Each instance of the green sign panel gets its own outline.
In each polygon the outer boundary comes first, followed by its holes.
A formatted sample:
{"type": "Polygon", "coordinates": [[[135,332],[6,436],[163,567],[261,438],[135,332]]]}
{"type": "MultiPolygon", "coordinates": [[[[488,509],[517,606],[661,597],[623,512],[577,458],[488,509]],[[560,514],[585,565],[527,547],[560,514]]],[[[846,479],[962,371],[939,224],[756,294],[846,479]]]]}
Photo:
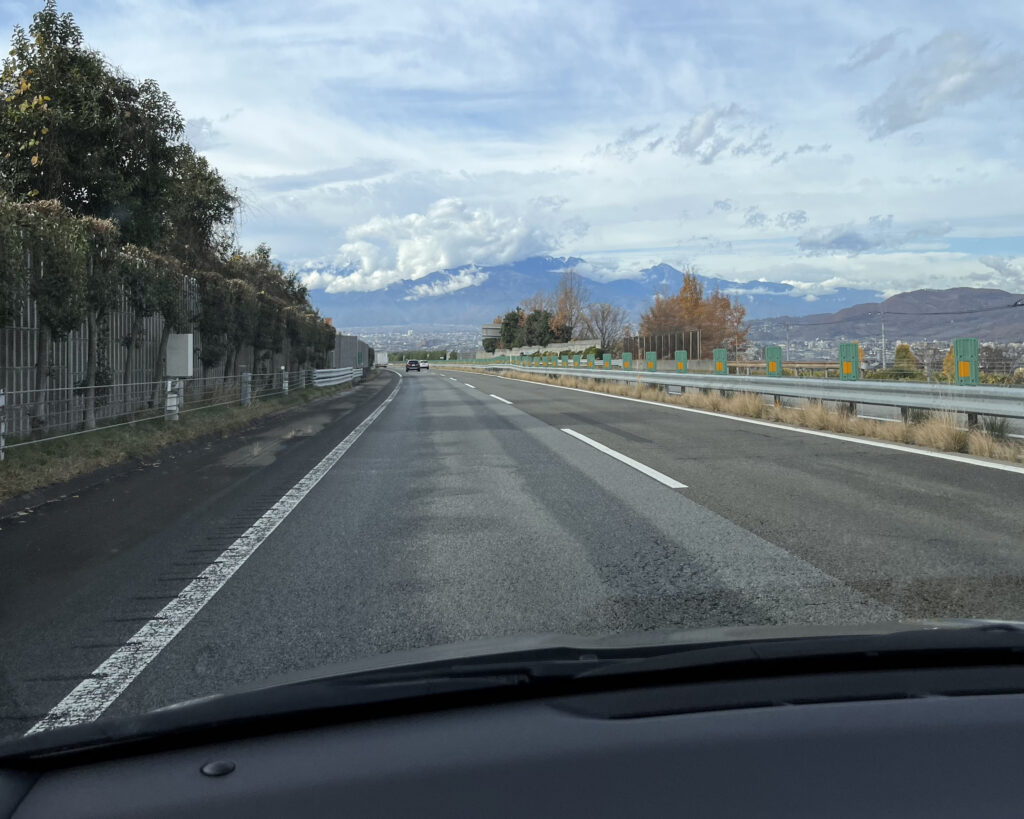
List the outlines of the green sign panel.
{"type": "Polygon", "coordinates": [[[839,344],[840,380],[859,380],[859,375],[860,353],[859,348],[859,344],[855,342],[848,342],[839,344]]]}
{"type": "Polygon", "coordinates": [[[724,348],[716,348],[713,352],[714,373],[718,374],[727,375],[729,371],[728,370],[727,350],[724,348]]]}
{"type": "Polygon", "coordinates": [[[772,377],[781,377],[783,373],[782,358],[782,347],[775,345],[770,345],[765,348],[766,371],[766,375],[772,377]]]}
{"type": "Polygon", "coordinates": [[[676,369],[680,372],[687,372],[688,355],[686,350],[676,350],[675,355],[676,369]]]}
{"type": "Polygon", "coordinates": [[[632,353],[624,352],[622,355],[622,363],[623,369],[631,369],[632,365],[632,353]]]}
{"type": "Polygon", "coordinates": [[[603,368],[610,368],[612,360],[612,355],[607,353],[602,355],[603,368]]]}
{"type": "Polygon", "coordinates": [[[581,359],[581,355],[574,355],[573,358],[573,366],[577,368],[580,367],[581,359]]]}
{"type": "Polygon", "coordinates": [[[959,338],[954,340],[955,368],[954,372],[956,384],[961,385],[977,385],[979,381],[978,361],[979,357],[979,344],[976,338],[959,338]]]}
{"type": "Polygon", "coordinates": [[[647,370],[657,370],[657,352],[645,352],[645,362],[647,370]]]}
{"type": "Polygon", "coordinates": [[[588,354],[586,358],[587,362],[587,367],[592,368],[594,367],[596,355],[592,354],[588,354]]]}

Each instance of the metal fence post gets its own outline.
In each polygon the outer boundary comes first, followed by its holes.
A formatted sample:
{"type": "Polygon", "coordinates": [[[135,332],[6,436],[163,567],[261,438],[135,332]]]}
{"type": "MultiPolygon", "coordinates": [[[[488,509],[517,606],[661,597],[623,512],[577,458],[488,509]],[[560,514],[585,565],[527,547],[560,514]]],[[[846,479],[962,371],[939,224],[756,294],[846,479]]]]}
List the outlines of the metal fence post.
{"type": "Polygon", "coordinates": [[[288,372],[282,372],[282,391],[283,395],[288,395],[289,391],[289,376],[288,372]]]}
{"type": "Polygon", "coordinates": [[[241,373],[241,406],[250,406],[252,401],[252,373],[248,372],[241,373]]]}
{"type": "Polygon", "coordinates": [[[167,379],[166,384],[165,417],[165,421],[175,421],[179,420],[179,411],[178,397],[175,391],[176,379],[167,379]]]}
{"type": "Polygon", "coordinates": [[[0,463],[4,460],[5,454],[4,450],[5,446],[6,420],[6,398],[4,389],[0,388],[0,463]]]}

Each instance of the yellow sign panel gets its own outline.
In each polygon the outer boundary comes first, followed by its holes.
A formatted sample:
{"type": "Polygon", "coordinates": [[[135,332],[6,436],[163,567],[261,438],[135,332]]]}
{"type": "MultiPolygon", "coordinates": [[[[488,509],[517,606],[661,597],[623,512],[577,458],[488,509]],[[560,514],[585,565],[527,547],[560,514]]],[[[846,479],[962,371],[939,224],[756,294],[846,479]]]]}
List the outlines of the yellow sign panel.
{"type": "Polygon", "coordinates": [[[852,374],[852,361],[842,361],[842,374],[847,375],[852,374]]]}
{"type": "Polygon", "coordinates": [[[963,360],[958,363],[959,371],[959,376],[962,378],[969,378],[971,375],[971,366],[969,361],[963,360]]]}
{"type": "Polygon", "coordinates": [[[649,361],[647,362],[648,366],[648,369],[654,369],[654,362],[649,361]]]}
{"type": "Polygon", "coordinates": [[[768,361],[768,372],[773,373],[777,371],[777,361],[768,361]]]}
{"type": "Polygon", "coordinates": [[[716,371],[720,373],[723,369],[723,365],[722,362],[718,361],[719,362],[715,362],[716,371]]]}
{"type": "Polygon", "coordinates": [[[682,370],[683,368],[683,363],[682,361],[678,361],[677,364],[677,370],[682,370]]]}

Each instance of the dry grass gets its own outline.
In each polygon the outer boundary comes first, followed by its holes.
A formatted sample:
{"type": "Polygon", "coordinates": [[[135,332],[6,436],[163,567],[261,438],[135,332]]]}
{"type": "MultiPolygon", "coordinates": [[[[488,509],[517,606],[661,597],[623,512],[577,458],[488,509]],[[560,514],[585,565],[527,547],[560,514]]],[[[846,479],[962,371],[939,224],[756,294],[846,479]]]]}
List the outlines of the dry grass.
{"type": "MultiPolygon", "coordinates": [[[[1024,464],[1024,446],[997,434],[991,434],[983,428],[968,430],[958,425],[955,415],[948,413],[921,413],[913,423],[888,422],[862,418],[820,402],[811,402],[803,408],[775,406],[756,394],[736,392],[724,395],[718,390],[691,390],[681,395],[670,395],[661,388],[639,384],[614,381],[600,381],[570,376],[557,376],[557,384],[606,394],[619,395],[743,417],[767,420],[787,425],[916,446],[946,452],[961,452],[980,457],[1024,464]]],[[[553,376],[543,373],[506,372],[505,376],[540,383],[552,383],[553,376]]]]}
{"type": "Polygon", "coordinates": [[[84,434],[7,450],[5,460],[0,463],[0,501],[43,487],[63,482],[99,469],[134,459],[156,456],[163,448],[179,442],[212,435],[224,437],[250,426],[256,419],[350,388],[346,385],[339,388],[295,391],[288,395],[254,400],[251,406],[230,405],[183,413],[177,423],[167,423],[160,419],[145,421],[130,425],[107,428],[84,434]]]}

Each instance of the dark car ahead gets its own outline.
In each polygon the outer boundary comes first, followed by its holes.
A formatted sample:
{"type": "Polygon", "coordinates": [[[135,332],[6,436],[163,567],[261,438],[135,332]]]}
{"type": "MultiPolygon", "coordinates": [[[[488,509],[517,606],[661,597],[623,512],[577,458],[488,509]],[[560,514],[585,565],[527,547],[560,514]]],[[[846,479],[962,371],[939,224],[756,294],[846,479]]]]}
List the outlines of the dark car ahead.
{"type": "Polygon", "coordinates": [[[406,362],[406,372],[409,372],[410,370],[421,371],[420,362],[417,360],[410,360],[406,362]]]}

